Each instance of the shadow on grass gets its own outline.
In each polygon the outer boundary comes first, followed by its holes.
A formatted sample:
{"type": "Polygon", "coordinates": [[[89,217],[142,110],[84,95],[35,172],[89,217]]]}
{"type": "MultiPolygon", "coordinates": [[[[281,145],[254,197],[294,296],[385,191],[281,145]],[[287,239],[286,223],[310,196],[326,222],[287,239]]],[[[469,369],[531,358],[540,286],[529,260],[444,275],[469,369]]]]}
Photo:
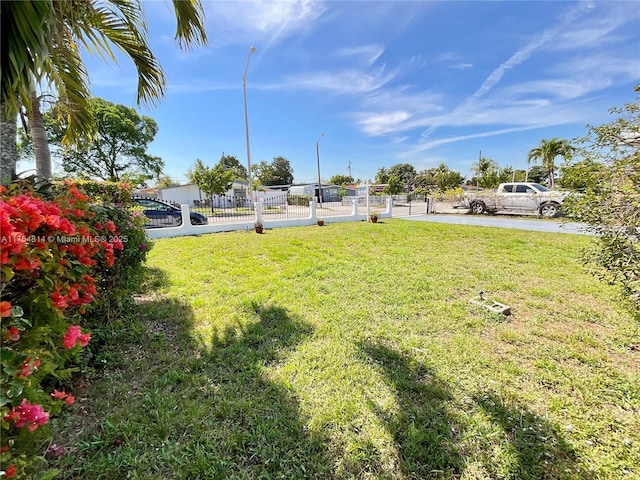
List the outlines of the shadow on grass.
{"type": "Polygon", "coordinates": [[[272,305],[266,306],[252,303],[246,306],[257,320],[245,327],[227,327],[224,331],[212,330],[212,346],[199,361],[198,370],[212,387],[204,394],[208,402],[208,415],[215,428],[214,432],[216,449],[224,466],[224,478],[326,478],[331,476],[331,464],[326,457],[324,440],[309,433],[300,417],[298,401],[284,386],[269,378],[264,368],[283,360],[288,352],[313,333],[309,325],[291,316],[284,308],[272,305]]]}
{"type": "MultiPolygon", "coordinates": [[[[460,430],[455,421],[447,412],[446,404],[452,397],[446,384],[440,380],[432,369],[407,355],[379,342],[368,342],[362,345],[363,353],[371,360],[379,365],[388,383],[394,389],[399,410],[396,414],[390,417],[384,412],[376,411],[393,437],[398,452],[400,469],[406,478],[458,478],[462,470],[462,459],[456,447],[457,436],[460,430]]],[[[380,410],[372,406],[373,411],[380,410]]]]}
{"type": "Polygon", "coordinates": [[[544,419],[532,413],[522,406],[518,405],[511,407],[507,406],[500,397],[494,394],[485,394],[475,396],[473,401],[488,414],[492,421],[502,429],[507,448],[513,453],[514,461],[509,467],[510,478],[516,478],[524,480],[538,480],[564,478],[578,478],[585,480],[594,478],[589,472],[579,470],[574,450],[557,430],[544,419]]]}
{"type": "Polygon", "coordinates": [[[570,478],[590,479],[589,473],[579,470],[575,452],[558,431],[545,420],[521,406],[508,407],[494,394],[479,394],[473,397],[473,403],[487,414],[495,434],[485,434],[475,439],[476,445],[467,452],[463,439],[466,428],[474,428],[467,421],[451,412],[455,400],[448,384],[440,379],[434,369],[406,352],[398,351],[383,340],[365,342],[361,348],[368,359],[378,365],[395,393],[398,410],[393,416],[373,405],[372,409],[383,422],[388,432],[393,436],[398,455],[402,478],[459,478],[473,462],[477,474],[478,460],[482,463],[480,470],[490,478],[512,478],[522,480],[534,480],[570,478]],[[501,455],[491,455],[492,451],[502,451],[501,455]],[[473,454],[475,458],[467,458],[467,454],[473,454]]]}
{"type": "Polygon", "coordinates": [[[147,265],[143,265],[144,274],[143,276],[144,280],[140,287],[141,292],[146,293],[150,293],[162,288],[170,286],[170,281],[165,270],[154,267],[150,267],[147,265]]]}
{"type": "Polygon", "coordinates": [[[146,335],[121,342],[111,355],[108,369],[85,390],[84,412],[54,442],[78,448],[78,454],[60,457],[48,466],[62,469],[61,478],[123,478],[123,471],[132,478],[232,479],[237,478],[332,478],[332,463],[326,456],[325,439],[307,432],[296,397],[264,368],[276,363],[312,333],[311,328],[279,306],[246,305],[253,317],[246,326],[213,332],[213,344],[205,350],[197,344],[192,332],[196,320],[191,306],[181,300],[149,296],[140,299],[138,316],[140,323],[146,327],[146,335]]]}

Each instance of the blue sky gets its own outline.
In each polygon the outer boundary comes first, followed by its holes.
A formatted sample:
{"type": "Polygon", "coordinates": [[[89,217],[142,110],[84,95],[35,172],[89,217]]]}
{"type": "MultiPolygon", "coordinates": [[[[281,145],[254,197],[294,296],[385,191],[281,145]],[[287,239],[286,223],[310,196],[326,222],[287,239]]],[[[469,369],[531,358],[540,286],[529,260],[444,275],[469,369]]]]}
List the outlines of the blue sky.
{"type": "MultiPolygon", "coordinates": [[[[165,160],[165,172],[181,183],[197,157],[213,166],[224,152],[247,164],[242,79],[250,46],[256,46],[248,69],[247,94],[252,164],[282,155],[290,161],[296,182],[317,181],[316,144],[319,140],[322,179],[351,172],[356,179],[373,179],[379,167],[410,162],[418,171],[443,163],[467,176],[480,151],[502,166],[524,167],[526,154],[543,139],[557,136],[570,139],[585,134],[585,124],[599,125],[610,120],[608,109],[634,100],[633,85],[640,80],[640,1],[595,2],[374,1],[224,2],[203,0],[209,44],[184,53],[173,40],[174,20],[169,1],[146,1],[151,47],[167,73],[167,94],[158,107],[139,109],[158,123],[160,129],[149,151],[165,160]]],[[[92,94],[133,107],[136,78],[132,64],[123,58],[117,66],[88,58],[92,94]]]]}

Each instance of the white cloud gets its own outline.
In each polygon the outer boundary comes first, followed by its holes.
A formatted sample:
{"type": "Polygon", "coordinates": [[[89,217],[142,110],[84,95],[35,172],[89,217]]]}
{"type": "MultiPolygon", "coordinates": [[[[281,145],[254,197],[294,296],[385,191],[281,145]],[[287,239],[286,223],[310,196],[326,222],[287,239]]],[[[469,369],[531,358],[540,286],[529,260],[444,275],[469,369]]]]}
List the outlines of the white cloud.
{"type": "MultiPolygon", "coordinates": [[[[584,47],[603,44],[603,39],[624,22],[619,9],[612,13],[594,12],[595,5],[591,2],[582,2],[564,13],[556,24],[531,38],[528,43],[519,48],[505,61],[492,71],[475,91],[448,114],[433,118],[423,118],[419,121],[428,125],[422,136],[427,138],[442,126],[481,125],[548,125],[581,120],[580,115],[570,113],[571,109],[566,105],[549,105],[549,99],[576,99],[612,85],[616,81],[629,81],[638,70],[638,60],[620,58],[620,55],[602,54],[589,49],[585,51],[584,47]],[[545,72],[540,72],[539,76],[557,69],[557,77],[529,81],[504,88],[486,101],[480,101],[499,85],[507,71],[515,68],[537,54],[547,50],[579,48],[581,54],[568,61],[560,61],[545,72]],[[504,98],[514,103],[511,107],[503,105],[504,98]]],[[[451,61],[455,56],[451,54],[439,58],[451,61]]],[[[575,110],[584,115],[583,109],[579,107],[575,110]]],[[[405,123],[402,127],[410,126],[405,123]]]]}
{"type": "Polygon", "coordinates": [[[293,34],[310,29],[316,19],[322,15],[326,8],[321,1],[309,0],[287,1],[262,0],[247,0],[234,2],[219,1],[203,2],[206,13],[211,45],[218,46],[230,44],[262,42],[266,45],[265,50],[274,44],[293,34]]]}
{"type": "Polygon", "coordinates": [[[364,63],[369,66],[372,66],[384,52],[385,49],[384,46],[377,44],[373,44],[369,45],[364,45],[356,47],[346,47],[340,50],[339,54],[346,56],[351,56],[364,57],[364,63]]]}
{"type": "Polygon", "coordinates": [[[274,84],[258,86],[258,88],[269,89],[289,89],[293,88],[326,91],[337,95],[348,94],[365,94],[376,91],[392,80],[396,76],[396,72],[392,72],[386,73],[384,67],[367,70],[357,69],[348,69],[336,71],[332,71],[316,72],[286,76],[284,80],[274,84]]]}
{"type": "Polygon", "coordinates": [[[412,114],[406,111],[392,111],[394,112],[377,113],[363,112],[356,115],[357,120],[356,120],[362,130],[371,135],[381,135],[402,130],[402,124],[410,118],[411,118],[412,114]]]}

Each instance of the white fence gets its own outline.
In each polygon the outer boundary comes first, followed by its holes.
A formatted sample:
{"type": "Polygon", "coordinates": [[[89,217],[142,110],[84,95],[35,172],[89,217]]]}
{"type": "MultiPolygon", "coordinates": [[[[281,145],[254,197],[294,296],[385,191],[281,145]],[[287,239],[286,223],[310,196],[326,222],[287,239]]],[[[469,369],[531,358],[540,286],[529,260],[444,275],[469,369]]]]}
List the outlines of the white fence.
{"type": "MultiPolygon", "coordinates": [[[[176,237],[239,230],[249,230],[254,228],[254,221],[260,221],[265,229],[298,226],[316,225],[318,218],[322,218],[326,224],[331,223],[359,221],[368,220],[369,216],[374,210],[370,205],[360,206],[354,201],[351,214],[331,216],[318,215],[317,202],[311,201],[309,207],[309,216],[305,218],[266,220],[262,215],[264,203],[258,200],[255,205],[255,219],[249,222],[245,221],[234,223],[222,223],[202,225],[191,225],[190,218],[190,205],[181,205],[182,223],[179,227],[153,228],[147,230],[148,237],[152,239],[176,237]]],[[[375,210],[379,218],[392,218],[392,198],[386,200],[386,211],[375,210]]]]}

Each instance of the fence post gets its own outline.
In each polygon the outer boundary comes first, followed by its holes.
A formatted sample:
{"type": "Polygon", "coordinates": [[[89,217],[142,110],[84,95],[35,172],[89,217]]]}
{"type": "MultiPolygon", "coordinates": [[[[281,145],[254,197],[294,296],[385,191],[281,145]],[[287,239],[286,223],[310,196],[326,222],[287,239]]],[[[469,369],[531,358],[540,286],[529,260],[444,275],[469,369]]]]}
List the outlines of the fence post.
{"type": "Polygon", "coordinates": [[[315,200],[311,200],[309,201],[310,213],[310,220],[311,218],[314,222],[317,221],[317,217],[316,206],[317,205],[315,200]]]}
{"type": "Polygon", "coordinates": [[[262,219],[263,210],[263,206],[264,204],[263,199],[257,199],[259,200],[255,202],[255,212],[256,222],[263,223],[263,217],[262,219]]]}

